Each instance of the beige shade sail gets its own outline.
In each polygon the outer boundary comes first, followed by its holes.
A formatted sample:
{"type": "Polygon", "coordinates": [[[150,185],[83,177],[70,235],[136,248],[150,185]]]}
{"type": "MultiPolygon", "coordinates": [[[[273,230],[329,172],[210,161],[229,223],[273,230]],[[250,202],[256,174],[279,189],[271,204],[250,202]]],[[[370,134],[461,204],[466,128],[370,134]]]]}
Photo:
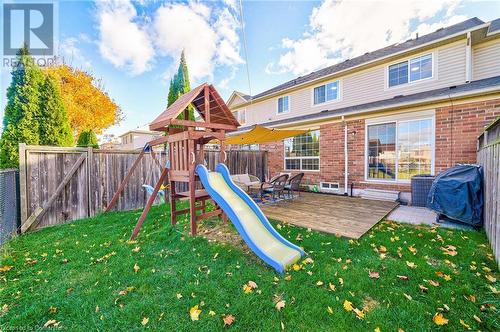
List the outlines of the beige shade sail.
{"type": "Polygon", "coordinates": [[[255,125],[254,128],[247,132],[237,135],[228,137],[224,140],[226,144],[255,144],[273,142],[303,134],[308,132],[308,130],[290,130],[270,129],[259,125],[255,125]]]}

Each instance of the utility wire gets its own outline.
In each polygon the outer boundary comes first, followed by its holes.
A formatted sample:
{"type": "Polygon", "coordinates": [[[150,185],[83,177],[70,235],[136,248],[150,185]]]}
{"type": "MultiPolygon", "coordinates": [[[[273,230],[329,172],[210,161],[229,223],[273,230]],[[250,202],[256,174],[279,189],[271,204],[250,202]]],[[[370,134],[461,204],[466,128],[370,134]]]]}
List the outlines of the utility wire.
{"type": "Polygon", "coordinates": [[[248,86],[250,98],[250,104],[252,104],[252,96],[251,81],[250,77],[249,66],[247,48],[247,44],[245,30],[245,25],[244,20],[243,9],[242,0],[239,0],[240,21],[242,31],[244,54],[246,65],[246,69],[248,86]]]}

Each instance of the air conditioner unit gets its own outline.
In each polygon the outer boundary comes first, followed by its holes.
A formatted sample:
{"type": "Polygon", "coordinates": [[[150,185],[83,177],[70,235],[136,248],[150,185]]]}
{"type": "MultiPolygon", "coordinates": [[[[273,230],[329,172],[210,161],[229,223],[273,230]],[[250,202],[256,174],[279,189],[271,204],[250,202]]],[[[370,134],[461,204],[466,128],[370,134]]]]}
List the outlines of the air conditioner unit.
{"type": "Polygon", "coordinates": [[[338,192],[339,190],[339,183],[337,182],[320,182],[320,191],[325,192],[338,192]]]}

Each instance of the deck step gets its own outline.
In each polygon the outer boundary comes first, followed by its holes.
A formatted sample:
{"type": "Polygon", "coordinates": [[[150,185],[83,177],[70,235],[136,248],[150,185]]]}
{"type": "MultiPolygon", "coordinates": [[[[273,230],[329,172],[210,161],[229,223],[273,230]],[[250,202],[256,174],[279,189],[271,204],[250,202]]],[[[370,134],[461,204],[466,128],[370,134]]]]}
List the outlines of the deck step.
{"type": "Polygon", "coordinates": [[[365,189],[361,192],[360,197],[366,199],[380,200],[387,201],[397,201],[399,198],[400,192],[398,191],[387,190],[373,189],[365,189]]]}

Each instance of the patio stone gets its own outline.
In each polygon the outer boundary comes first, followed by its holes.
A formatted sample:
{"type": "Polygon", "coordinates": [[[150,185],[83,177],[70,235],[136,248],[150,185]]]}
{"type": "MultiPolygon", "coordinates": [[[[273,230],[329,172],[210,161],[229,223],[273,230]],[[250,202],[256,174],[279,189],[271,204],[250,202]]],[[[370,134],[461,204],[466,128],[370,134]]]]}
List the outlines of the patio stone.
{"type": "Polygon", "coordinates": [[[436,222],[437,213],[429,209],[424,207],[406,206],[399,206],[389,214],[390,215],[386,219],[397,222],[417,225],[421,225],[423,224],[433,226],[439,225],[438,226],[446,228],[455,229],[472,230],[473,228],[469,226],[462,224],[453,223],[448,221],[436,222]]]}

